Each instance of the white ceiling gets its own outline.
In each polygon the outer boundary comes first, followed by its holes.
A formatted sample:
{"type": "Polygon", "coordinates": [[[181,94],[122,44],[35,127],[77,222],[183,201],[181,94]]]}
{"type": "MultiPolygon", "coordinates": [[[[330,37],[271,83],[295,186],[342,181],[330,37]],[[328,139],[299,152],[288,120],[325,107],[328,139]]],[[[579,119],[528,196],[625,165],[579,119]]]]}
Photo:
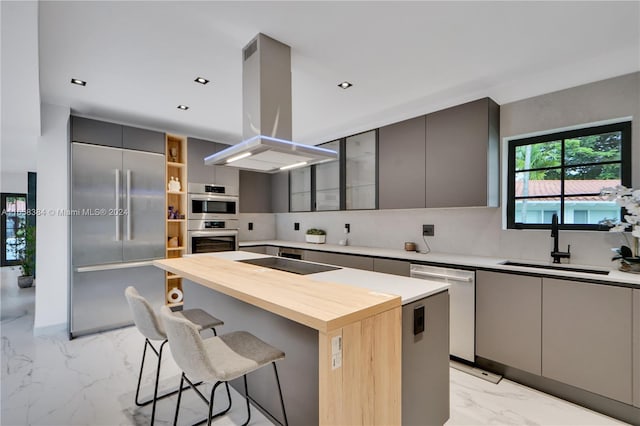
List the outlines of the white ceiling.
{"type": "Polygon", "coordinates": [[[43,102],[65,105],[77,113],[230,143],[239,142],[242,134],[241,50],[259,31],[292,47],[293,140],[308,143],[318,143],[488,95],[499,104],[640,70],[640,2],[310,2],[304,1],[290,2],[62,2],[44,1],[39,4],[40,95],[43,102]],[[197,75],[212,80],[206,87],[192,82],[197,75]],[[69,84],[72,77],[88,81],[86,88],[69,84]],[[344,91],[336,85],[346,79],[355,85],[344,91]],[[177,110],[178,103],[190,106],[188,111],[177,110]]]}

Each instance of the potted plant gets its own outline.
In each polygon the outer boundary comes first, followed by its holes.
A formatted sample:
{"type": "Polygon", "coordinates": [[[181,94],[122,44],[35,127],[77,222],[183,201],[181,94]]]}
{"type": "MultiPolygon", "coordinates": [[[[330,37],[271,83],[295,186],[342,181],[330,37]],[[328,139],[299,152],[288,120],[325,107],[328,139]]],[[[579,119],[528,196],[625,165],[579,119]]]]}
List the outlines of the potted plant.
{"type": "Polygon", "coordinates": [[[305,236],[306,242],[311,243],[321,244],[325,243],[326,239],[326,233],[324,230],[320,229],[311,228],[306,231],[306,235],[305,236]]]}
{"type": "MultiPolygon", "coordinates": [[[[640,252],[639,248],[640,230],[640,190],[636,190],[619,185],[619,186],[608,188],[603,188],[601,194],[611,200],[615,200],[618,205],[625,209],[624,221],[604,221],[607,225],[611,226],[609,232],[620,232],[631,231],[632,244],[629,244],[632,248],[626,245],[613,249],[617,254],[611,260],[620,260],[619,270],[626,272],[640,273],[640,252]]],[[[626,240],[628,245],[627,236],[623,234],[626,240]]]]}
{"type": "Polygon", "coordinates": [[[21,288],[27,288],[32,286],[33,284],[35,273],[35,261],[36,241],[35,226],[31,225],[21,225],[16,235],[24,241],[16,250],[16,255],[22,274],[22,275],[18,277],[18,286],[21,288]]]}

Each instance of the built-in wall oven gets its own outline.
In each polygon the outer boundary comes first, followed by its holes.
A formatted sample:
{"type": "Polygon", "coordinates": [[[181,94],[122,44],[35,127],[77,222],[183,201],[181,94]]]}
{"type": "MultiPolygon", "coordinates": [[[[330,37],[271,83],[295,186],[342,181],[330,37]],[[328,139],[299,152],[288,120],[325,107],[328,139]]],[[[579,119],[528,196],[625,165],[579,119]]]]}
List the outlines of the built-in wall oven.
{"type": "Polygon", "coordinates": [[[215,220],[238,219],[238,196],[237,189],[229,186],[208,184],[188,183],[188,218],[192,220],[215,220]]]}
{"type": "Polygon", "coordinates": [[[238,250],[238,198],[236,188],[221,185],[188,183],[188,220],[187,247],[188,253],[205,253],[238,250]]]}

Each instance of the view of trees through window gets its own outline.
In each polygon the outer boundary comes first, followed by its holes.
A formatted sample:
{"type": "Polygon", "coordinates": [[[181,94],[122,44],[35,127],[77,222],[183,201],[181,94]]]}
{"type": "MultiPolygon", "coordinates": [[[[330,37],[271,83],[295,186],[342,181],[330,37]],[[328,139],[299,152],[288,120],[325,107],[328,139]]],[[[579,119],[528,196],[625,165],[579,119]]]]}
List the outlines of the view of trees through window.
{"type": "Polygon", "coordinates": [[[613,201],[609,201],[600,195],[602,188],[628,183],[626,160],[628,145],[629,123],[616,124],[510,141],[509,150],[509,204],[508,209],[509,227],[524,227],[551,223],[552,214],[557,213],[561,224],[581,226],[587,229],[596,229],[597,225],[607,220],[617,220],[620,216],[620,209],[613,201]]]}
{"type": "Polygon", "coordinates": [[[2,226],[1,230],[3,243],[2,248],[2,266],[14,265],[17,263],[19,250],[23,248],[25,244],[24,231],[26,224],[26,194],[18,194],[2,193],[2,205],[0,208],[1,212],[2,226]]]}

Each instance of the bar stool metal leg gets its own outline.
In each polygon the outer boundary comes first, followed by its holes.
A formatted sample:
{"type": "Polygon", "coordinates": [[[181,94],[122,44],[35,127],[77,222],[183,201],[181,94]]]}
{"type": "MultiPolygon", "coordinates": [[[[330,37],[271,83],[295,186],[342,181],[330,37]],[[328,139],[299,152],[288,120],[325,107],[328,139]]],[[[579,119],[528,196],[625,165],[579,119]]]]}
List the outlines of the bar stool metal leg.
{"type": "Polygon", "coordinates": [[[282,391],[281,392],[281,387],[277,370],[277,367],[275,362],[272,363],[273,366],[279,394],[284,422],[284,426],[288,426],[288,421],[285,408],[282,391]]]}
{"type": "Polygon", "coordinates": [[[141,364],[136,391],[135,400],[136,405],[141,406],[145,406],[152,403],[151,421],[151,425],[153,425],[155,418],[155,412],[157,400],[173,395],[179,391],[175,390],[158,396],[159,377],[163,351],[164,347],[168,340],[164,340],[157,350],[150,341],[145,338],[145,342],[141,364]],[[153,398],[142,402],[139,401],[139,395],[141,386],[141,382],[146,356],[147,346],[149,346],[158,358],[154,388],[153,398]]]}
{"type": "Polygon", "coordinates": [[[249,394],[248,389],[246,374],[243,377],[245,393],[245,397],[247,409],[247,419],[245,423],[244,422],[242,426],[247,426],[249,423],[251,418],[250,403],[250,398],[249,394]]]}
{"type": "Polygon", "coordinates": [[[206,422],[210,425],[212,419],[226,414],[232,408],[232,401],[228,382],[216,382],[213,386],[209,400],[195,387],[203,382],[199,382],[194,385],[187,377],[183,371],[181,377],[180,388],[177,390],[178,395],[174,417],[174,426],[177,426],[178,419],[181,400],[182,390],[185,390],[191,387],[203,402],[209,406],[209,412],[207,418],[194,424],[193,426],[199,425],[206,422]],[[214,393],[218,386],[223,383],[225,384],[228,400],[228,406],[223,410],[217,413],[212,414],[214,402],[214,393]],[[187,381],[188,387],[184,387],[184,382],[187,381]]]}

